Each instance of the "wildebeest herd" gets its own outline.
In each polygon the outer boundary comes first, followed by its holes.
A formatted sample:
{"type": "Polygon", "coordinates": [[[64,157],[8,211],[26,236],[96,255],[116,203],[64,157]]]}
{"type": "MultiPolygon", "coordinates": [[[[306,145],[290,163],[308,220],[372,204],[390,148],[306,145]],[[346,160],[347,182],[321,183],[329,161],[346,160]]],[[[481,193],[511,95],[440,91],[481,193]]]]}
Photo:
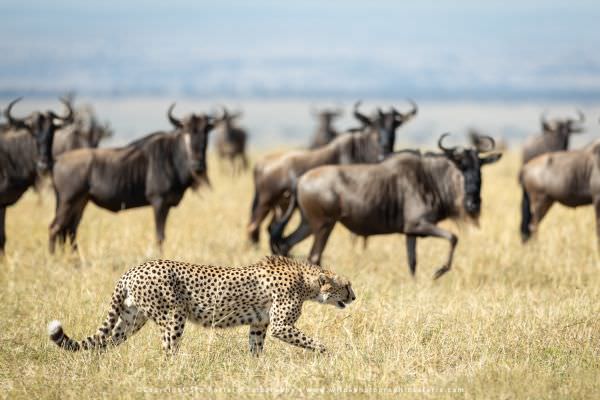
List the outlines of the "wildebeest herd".
{"type": "MultiPolygon", "coordinates": [[[[435,280],[450,270],[458,238],[456,234],[437,225],[445,219],[459,219],[477,223],[482,209],[482,167],[498,161],[502,155],[493,138],[474,131],[469,133],[470,144],[463,147],[449,145],[450,133],[439,135],[436,152],[416,149],[395,150],[396,131],[419,114],[417,105],[411,100],[410,109],[402,112],[391,106],[385,111],[379,107],[370,116],[361,111],[361,102],[355,102],[352,113],[358,125],[344,131],[337,130],[332,123],[343,111],[329,109],[314,113],[320,121],[308,148],[270,154],[255,163],[253,169],[254,191],[246,234],[251,242],[258,243],[262,223],[271,215],[268,227],[270,249],[276,255],[287,256],[294,246],[311,235],[314,239],[307,260],[317,269],[334,226],[339,222],[358,237],[400,233],[405,235],[407,258],[411,274],[415,275],[417,262],[416,245],[418,237],[435,237],[447,240],[450,246],[445,262],[434,274],[435,280]],[[286,229],[295,213],[299,216],[299,225],[286,237],[286,229]]],[[[232,171],[241,172],[248,168],[247,143],[249,134],[237,124],[242,114],[224,107],[217,113],[195,113],[176,117],[174,103],[167,108],[166,117],[172,126],[172,130],[152,132],[124,146],[111,148],[98,147],[101,140],[113,134],[108,124],[99,124],[92,107],[73,108],[71,98],[63,98],[65,112],[37,111],[25,117],[16,117],[14,107],[21,99],[10,101],[4,111],[5,122],[0,127],[0,251],[4,253],[6,239],[5,226],[6,207],[16,203],[26,190],[48,176],[55,194],[56,210],[49,229],[49,251],[68,243],[77,249],[77,230],[88,202],[113,212],[150,205],[154,215],[157,245],[161,247],[165,239],[165,227],[169,210],[179,204],[186,190],[204,184],[208,185],[207,150],[211,130],[218,129],[215,145],[218,156],[231,163],[232,171]]],[[[518,177],[523,191],[521,233],[523,243],[529,239],[555,201],[570,207],[593,204],[596,212],[597,232],[600,239],[600,139],[578,150],[568,150],[570,135],[582,132],[583,114],[579,111],[577,118],[548,120],[542,113],[541,133],[524,145],[522,166],[518,177]]],[[[355,298],[348,282],[340,278],[324,277],[316,273],[315,278],[324,285],[328,278],[340,285],[337,304],[347,304],[355,298]]],[[[54,341],[78,348],[64,334],[60,325],[52,324],[51,335],[54,341]]],[[[105,338],[107,326],[123,330],[110,316],[98,335],[105,338]]],[[[314,293],[309,299],[323,299],[323,294],[314,293]]],[[[113,307],[128,307],[124,299],[113,307]]],[[[234,323],[245,323],[242,314],[234,323]]],[[[188,267],[177,265],[175,272],[188,267]]],[[[153,274],[160,262],[150,268],[153,274]]]]}
{"type": "MultiPolygon", "coordinates": [[[[395,150],[396,131],[418,114],[418,106],[410,99],[410,109],[402,112],[393,107],[386,111],[379,108],[369,116],[360,111],[361,102],[354,103],[352,114],[358,124],[344,132],[334,128],[334,122],[344,111],[340,109],[311,110],[319,122],[308,148],[267,155],[253,166],[254,192],[248,227],[249,240],[258,243],[262,221],[269,216],[270,247],[275,254],[286,255],[299,242],[310,236],[315,237],[308,259],[318,265],[330,234],[337,221],[358,236],[405,233],[410,270],[414,273],[416,265],[416,238],[430,236],[444,238],[451,244],[447,262],[435,273],[437,278],[450,269],[457,236],[436,224],[447,218],[478,219],[481,208],[481,167],[501,158],[492,137],[469,131],[470,147],[446,147],[447,133],[438,139],[439,152],[423,152],[412,149],[395,150]],[[300,214],[300,224],[285,238],[284,231],[295,211],[300,214]]],[[[74,109],[71,98],[60,99],[66,109],[64,116],[51,111],[36,111],[25,117],[16,117],[14,109],[20,98],[9,102],[4,111],[5,122],[0,125],[0,202],[0,251],[4,251],[6,236],[4,225],[7,207],[17,202],[24,192],[49,174],[56,197],[56,213],[50,227],[49,247],[52,253],[57,243],[69,242],[76,249],[77,229],[88,201],[114,212],[142,206],[152,206],[158,246],[162,244],[169,209],[178,205],[187,189],[208,183],[206,156],[209,134],[216,126],[215,148],[220,158],[230,161],[235,172],[248,167],[247,145],[248,133],[236,123],[243,113],[222,107],[219,115],[191,114],[181,118],[174,115],[174,103],[165,113],[173,130],[152,132],[122,147],[98,148],[100,141],[113,135],[109,124],[99,122],[90,105],[74,109]]],[[[600,216],[600,144],[596,141],[579,150],[568,150],[571,135],[583,131],[584,114],[577,110],[577,117],[549,120],[544,112],[540,118],[541,132],[523,146],[523,163],[519,176],[523,190],[521,236],[527,242],[554,201],[573,207],[592,203],[600,216]]]]}

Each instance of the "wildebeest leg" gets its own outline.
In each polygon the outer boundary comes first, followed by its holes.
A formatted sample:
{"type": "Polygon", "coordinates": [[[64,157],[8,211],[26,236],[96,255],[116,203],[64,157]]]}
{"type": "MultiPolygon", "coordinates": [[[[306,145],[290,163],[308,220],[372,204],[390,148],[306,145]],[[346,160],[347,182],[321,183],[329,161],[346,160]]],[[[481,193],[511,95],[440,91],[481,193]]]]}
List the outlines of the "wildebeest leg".
{"type": "Polygon", "coordinates": [[[77,204],[77,199],[73,205],[73,202],[61,201],[57,195],[57,205],[55,217],[50,226],[50,232],[49,249],[50,253],[54,253],[57,238],[59,239],[59,243],[62,245],[66,239],[66,235],[73,216],[73,209],[75,204],[77,204]]]}
{"type": "Polygon", "coordinates": [[[156,238],[158,247],[162,252],[162,245],[164,241],[165,237],[165,227],[166,221],[170,207],[162,198],[158,198],[152,202],[154,214],[156,231],[156,238]]]}
{"type": "Polygon", "coordinates": [[[321,261],[321,257],[328,239],[334,226],[336,221],[324,223],[320,226],[314,231],[314,241],[309,254],[309,261],[314,264],[319,265],[321,261]]]}
{"type": "Polygon", "coordinates": [[[299,225],[294,232],[292,232],[287,238],[283,238],[279,241],[275,241],[271,243],[272,251],[276,254],[287,256],[289,252],[294,246],[302,241],[312,234],[312,230],[306,219],[303,216],[299,225]]]}
{"type": "Polygon", "coordinates": [[[80,222],[85,208],[87,204],[87,198],[83,198],[73,209],[72,215],[67,228],[66,229],[67,234],[71,244],[72,250],[77,250],[77,245],[76,238],[78,226],[80,222]]]}
{"type": "Polygon", "coordinates": [[[0,211],[0,256],[4,255],[5,244],[6,242],[5,221],[6,208],[1,206],[0,211]]]}
{"type": "Polygon", "coordinates": [[[413,224],[406,229],[405,234],[409,236],[432,236],[447,239],[450,243],[450,251],[446,263],[436,271],[433,278],[437,279],[450,270],[452,264],[453,256],[458,240],[456,235],[429,222],[425,221],[420,221],[419,223],[413,224]]]}
{"type": "Polygon", "coordinates": [[[406,241],[407,255],[409,266],[410,271],[412,276],[415,276],[417,260],[416,255],[416,245],[417,237],[413,235],[406,235],[406,241]]]}
{"type": "Polygon", "coordinates": [[[600,197],[599,197],[595,199],[594,200],[594,205],[596,218],[596,222],[597,242],[597,248],[600,253],[600,197]]]}
{"type": "Polygon", "coordinates": [[[256,206],[252,211],[251,220],[248,226],[248,232],[251,242],[255,244],[259,242],[260,232],[260,226],[262,222],[266,217],[270,210],[269,206],[266,204],[261,202],[257,202],[256,206]]]}
{"type": "Polygon", "coordinates": [[[532,218],[529,227],[532,236],[536,232],[540,223],[547,213],[553,204],[553,200],[545,196],[531,196],[532,218]]]}

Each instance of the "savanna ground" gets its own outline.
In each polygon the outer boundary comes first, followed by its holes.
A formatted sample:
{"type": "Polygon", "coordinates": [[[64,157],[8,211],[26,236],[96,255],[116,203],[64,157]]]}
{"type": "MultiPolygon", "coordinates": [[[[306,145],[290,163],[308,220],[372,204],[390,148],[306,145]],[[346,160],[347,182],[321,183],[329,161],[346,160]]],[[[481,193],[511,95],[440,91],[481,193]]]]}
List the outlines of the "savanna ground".
{"type": "MultiPolygon", "coordinates": [[[[60,350],[47,338],[46,325],[52,319],[61,319],[67,333],[76,338],[93,333],[105,315],[114,283],[127,268],[159,255],[153,245],[155,229],[149,208],[113,214],[88,205],[79,233],[80,254],[67,251],[51,257],[47,249],[47,227],[53,214],[54,198],[47,192],[41,201],[31,192],[7,213],[8,251],[0,266],[0,393],[6,398],[115,398],[160,398],[174,393],[203,398],[264,397],[364,398],[380,391],[382,397],[400,396],[415,397],[415,390],[427,398],[597,398],[600,388],[600,262],[596,248],[593,211],[590,207],[572,210],[555,205],[544,222],[537,240],[523,248],[518,235],[520,194],[516,180],[518,156],[511,153],[495,165],[485,168],[481,229],[444,223],[461,236],[453,270],[435,283],[430,277],[447,255],[447,242],[437,239],[419,240],[417,278],[412,280],[408,272],[404,241],[400,235],[371,238],[365,250],[342,226],[335,229],[325,253],[324,265],[351,278],[358,300],[344,311],[308,302],[298,326],[327,345],[330,353],[322,356],[295,348],[267,336],[264,355],[256,360],[247,352],[247,329],[210,330],[188,324],[179,355],[169,360],[162,355],[159,330],[152,322],[123,345],[103,353],[70,353],[60,350]]],[[[247,245],[245,232],[252,192],[250,173],[234,179],[211,159],[212,190],[188,192],[181,205],[170,213],[163,257],[194,262],[239,265],[250,263],[269,253],[264,233],[259,249],[247,245]]],[[[306,256],[310,239],[294,250],[294,256],[306,256]]]]}

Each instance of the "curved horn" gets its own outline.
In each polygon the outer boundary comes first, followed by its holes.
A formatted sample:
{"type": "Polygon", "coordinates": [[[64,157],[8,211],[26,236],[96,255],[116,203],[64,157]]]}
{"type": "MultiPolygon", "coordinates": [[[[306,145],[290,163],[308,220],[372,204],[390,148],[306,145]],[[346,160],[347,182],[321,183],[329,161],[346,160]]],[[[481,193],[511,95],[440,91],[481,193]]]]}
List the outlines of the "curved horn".
{"type": "Polygon", "coordinates": [[[6,109],[5,108],[4,114],[10,125],[21,127],[25,125],[25,122],[26,118],[20,119],[21,118],[16,118],[11,115],[11,111],[13,106],[23,98],[21,97],[18,98],[10,102],[6,109]]]}
{"type": "Polygon", "coordinates": [[[540,118],[540,122],[543,127],[548,126],[548,122],[546,118],[547,111],[545,110],[541,113],[540,118]]]}
{"type": "Polygon", "coordinates": [[[438,140],[438,147],[443,151],[446,153],[452,153],[458,148],[456,147],[457,146],[448,148],[443,145],[443,141],[446,137],[450,135],[450,133],[448,132],[443,134],[442,134],[438,140]]]}
{"type": "Polygon", "coordinates": [[[71,102],[68,98],[64,97],[66,98],[60,98],[59,100],[64,104],[67,109],[67,115],[63,117],[64,116],[58,116],[53,113],[53,117],[61,120],[66,122],[70,122],[73,120],[74,114],[71,104],[71,102]]]}
{"type": "Polygon", "coordinates": [[[492,151],[495,147],[495,140],[490,136],[486,135],[482,135],[480,134],[478,139],[479,143],[479,144],[476,148],[478,152],[485,152],[492,151]],[[482,141],[487,141],[490,145],[486,147],[481,146],[482,141]]]}
{"type": "Polygon", "coordinates": [[[229,118],[230,117],[229,113],[227,109],[223,104],[221,107],[223,114],[222,119],[224,120],[229,118]]]}
{"type": "Polygon", "coordinates": [[[412,108],[410,111],[404,114],[405,118],[407,116],[413,116],[417,115],[418,111],[418,107],[415,101],[411,99],[407,99],[407,101],[411,104],[412,108]]]}
{"type": "Polygon", "coordinates": [[[172,103],[168,109],[167,115],[169,120],[173,126],[177,128],[181,128],[183,125],[181,121],[172,115],[172,112],[176,104],[175,102],[173,103],[172,103]]]}
{"type": "Polygon", "coordinates": [[[353,111],[353,113],[354,117],[360,121],[363,125],[370,125],[371,123],[370,119],[363,114],[359,112],[358,108],[359,108],[362,102],[361,99],[354,104],[353,111]]]}

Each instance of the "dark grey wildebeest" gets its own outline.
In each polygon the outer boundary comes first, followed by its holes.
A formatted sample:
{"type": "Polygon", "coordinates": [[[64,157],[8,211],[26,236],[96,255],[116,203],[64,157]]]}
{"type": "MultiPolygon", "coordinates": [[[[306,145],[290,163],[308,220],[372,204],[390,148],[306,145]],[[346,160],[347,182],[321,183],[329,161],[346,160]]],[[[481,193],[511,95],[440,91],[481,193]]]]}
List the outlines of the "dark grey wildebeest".
{"type": "Polygon", "coordinates": [[[54,251],[55,243],[58,239],[63,244],[67,238],[76,248],[76,232],[87,202],[91,201],[99,207],[115,212],[132,208],[151,205],[154,211],[157,241],[159,246],[163,244],[166,219],[170,208],[178,205],[187,189],[196,185],[206,179],[206,151],[208,134],[214,128],[215,118],[211,116],[191,114],[181,120],[172,115],[174,104],[168,110],[168,118],[175,128],[175,132],[156,132],[120,148],[79,149],[66,153],[57,159],[53,171],[53,178],[57,204],[55,217],[50,227],[50,250],[54,251]]]}
{"type": "Polygon", "coordinates": [[[600,139],[582,149],[577,150],[554,152],[541,155],[531,160],[524,165],[520,173],[520,180],[524,190],[523,224],[522,237],[523,241],[527,241],[537,230],[540,223],[553,204],[557,202],[568,207],[575,207],[593,204],[595,209],[597,236],[600,251],[600,139]]]}
{"type": "Polygon", "coordinates": [[[39,112],[34,112],[25,118],[17,118],[12,115],[12,107],[21,99],[16,99],[9,104],[5,112],[6,118],[10,127],[0,134],[0,253],[4,253],[6,240],[5,223],[6,208],[16,203],[28,188],[34,185],[37,179],[43,174],[51,170],[53,165],[52,148],[55,131],[72,122],[72,110],[69,103],[65,100],[61,100],[66,106],[68,111],[66,116],[58,116],[53,111],[39,112]]]}
{"type": "MultiPolygon", "coordinates": [[[[524,144],[522,160],[524,165],[529,161],[542,154],[559,151],[563,151],[568,149],[571,135],[575,133],[580,133],[584,131],[581,125],[585,120],[584,114],[577,109],[578,119],[569,118],[549,120],[546,119],[545,113],[542,113],[540,120],[542,127],[542,134],[531,139],[524,144]]],[[[526,218],[529,211],[528,199],[526,197],[525,189],[523,189],[521,208],[521,226],[520,226],[522,241],[527,241],[529,233],[526,218]]]]}
{"type": "Polygon", "coordinates": [[[234,174],[240,169],[245,171],[248,166],[248,160],[246,152],[246,147],[248,136],[246,131],[234,123],[242,116],[242,112],[229,113],[227,109],[223,106],[223,117],[219,124],[221,128],[217,130],[215,137],[215,144],[218,156],[222,159],[226,159],[230,161],[234,174]]]}
{"type": "MultiPolygon", "coordinates": [[[[286,254],[296,243],[312,234],[315,238],[308,258],[311,263],[319,264],[329,236],[336,223],[340,222],[353,233],[362,236],[398,233],[405,233],[410,272],[414,275],[416,268],[416,241],[418,237],[440,237],[449,241],[450,249],[446,263],[435,272],[434,279],[439,278],[451,268],[454,251],[458,241],[457,235],[437,226],[438,222],[448,218],[453,218],[477,221],[481,211],[481,166],[498,161],[501,156],[500,152],[482,156],[480,152],[493,150],[494,141],[490,137],[486,149],[447,147],[443,146],[444,134],[437,143],[443,154],[428,153],[424,155],[417,151],[402,151],[392,155],[379,164],[325,166],[313,169],[299,179],[297,191],[292,200],[297,202],[304,217],[298,230],[303,230],[303,234],[294,233],[277,245],[286,254]]],[[[288,222],[291,213],[287,213],[274,227],[279,230],[288,222]]]]}
{"type": "Polygon", "coordinates": [[[336,109],[323,109],[319,111],[313,110],[312,113],[318,120],[318,125],[309,145],[309,149],[315,149],[324,146],[336,138],[339,133],[333,126],[333,121],[342,115],[342,110],[336,109]]]}

